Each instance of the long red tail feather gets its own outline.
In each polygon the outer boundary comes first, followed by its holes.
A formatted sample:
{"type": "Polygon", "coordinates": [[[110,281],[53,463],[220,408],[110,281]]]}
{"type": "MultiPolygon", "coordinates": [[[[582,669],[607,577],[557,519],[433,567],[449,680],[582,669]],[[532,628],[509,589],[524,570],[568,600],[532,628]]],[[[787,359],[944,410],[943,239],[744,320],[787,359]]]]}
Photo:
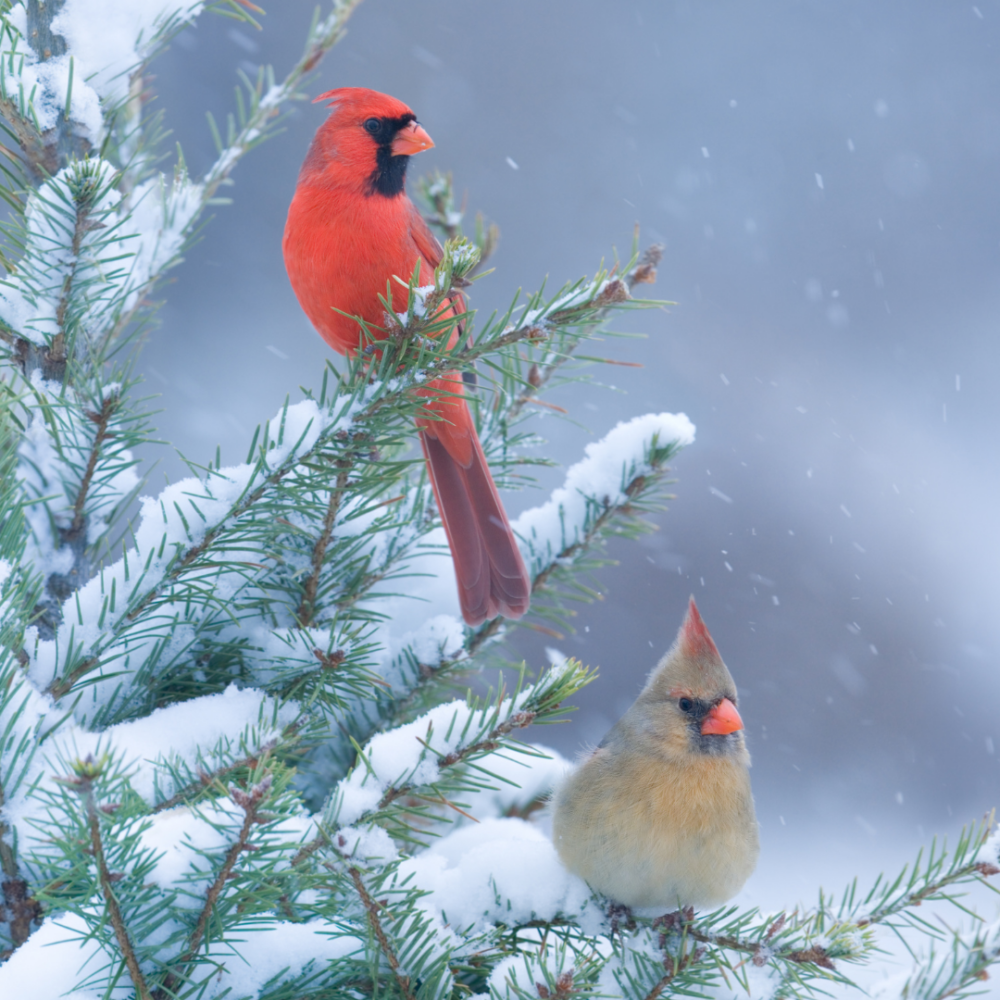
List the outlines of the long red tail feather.
{"type": "Polygon", "coordinates": [[[432,485],[453,557],[462,614],[468,624],[474,626],[498,615],[518,619],[527,611],[530,602],[531,582],[477,436],[471,431],[471,458],[467,465],[452,457],[445,445],[425,424],[419,435],[429,470],[432,485]]]}

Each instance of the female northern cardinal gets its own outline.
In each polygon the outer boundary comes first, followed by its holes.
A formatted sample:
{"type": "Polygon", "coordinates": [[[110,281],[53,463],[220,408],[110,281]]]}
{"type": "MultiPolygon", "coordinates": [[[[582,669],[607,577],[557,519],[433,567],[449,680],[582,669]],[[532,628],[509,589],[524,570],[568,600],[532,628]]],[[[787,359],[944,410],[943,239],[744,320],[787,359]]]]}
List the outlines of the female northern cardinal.
{"type": "MultiPolygon", "coordinates": [[[[286,268],[299,303],[321,336],[336,352],[352,354],[365,345],[355,315],[363,318],[371,329],[384,330],[385,310],[378,298],[394,285],[393,277],[408,281],[418,261],[425,285],[442,257],[442,248],[403,189],[409,156],[434,146],[409,107],[389,96],[361,88],[340,88],[320,96],[334,102],[333,112],[318,130],[303,163],[285,227],[283,249],[286,268]]],[[[463,618],[473,626],[498,615],[518,619],[529,607],[531,583],[464,399],[464,384],[458,373],[451,372],[427,384],[427,416],[416,420],[437,503],[453,556],[463,618]]],[[[464,311],[464,304],[457,294],[452,302],[457,311],[464,311]]],[[[451,347],[460,336],[457,327],[448,342],[451,347]]]]}
{"type": "Polygon", "coordinates": [[[675,644],[656,667],[635,703],[556,794],[553,831],[555,845],[565,865],[601,893],[626,906],[675,908],[719,905],[736,894],[754,869],[759,851],[758,831],[748,771],[750,765],[733,681],[692,600],[675,644]]]}

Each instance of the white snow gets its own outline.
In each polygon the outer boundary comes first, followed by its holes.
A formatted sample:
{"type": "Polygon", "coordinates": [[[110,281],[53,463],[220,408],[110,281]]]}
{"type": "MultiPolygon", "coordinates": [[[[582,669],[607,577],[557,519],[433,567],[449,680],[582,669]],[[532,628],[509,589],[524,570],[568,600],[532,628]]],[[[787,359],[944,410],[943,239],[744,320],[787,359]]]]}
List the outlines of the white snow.
{"type": "MultiPolygon", "coordinates": [[[[387,789],[432,784],[440,777],[439,759],[482,738],[492,726],[506,720],[531,697],[535,686],[527,686],[514,698],[505,698],[496,709],[473,709],[467,703],[455,701],[436,706],[413,722],[374,736],[365,747],[353,772],[341,781],[332,797],[328,815],[330,825],[351,826],[377,806],[387,789]]],[[[485,759],[491,764],[500,760],[495,753],[485,759]]],[[[551,669],[541,683],[552,679],[551,669]]],[[[478,766],[489,767],[485,761],[478,766]]]]}
{"type": "Polygon", "coordinates": [[[976,862],[978,863],[1000,868],[1000,823],[983,845],[977,855],[976,862]]]}
{"type": "Polygon", "coordinates": [[[400,863],[400,879],[413,875],[413,884],[431,893],[421,902],[458,932],[483,932],[492,922],[517,923],[552,918],[558,913],[573,914],[588,920],[600,920],[599,910],[590,903],[591,893],[585,882],[564,869],[549,838],[534,825],[518,818],[491,818],[461,828],[435,842],[430,848],[400,863]]]}
{"type": "MultiPolygon", "coordinates": [[[[364,956],[365,941],[325,922],[260,924],[257,920],[233,928],[226,942],[215,942],[209,953],[218,964],[219,971],[210,980],[203,997],[254,997],[263,985],[286,970],[293,975],[351,955],[364,956]]],[[[95,941],[85,939],[89,929],[80,917],[49,918],[0,968],[0,995],[38,1000],[102,1000],[106,997],[121,1000],[133,994],[132,989],[124,984],[109,995],[101,988],[73,989],[88,973],[92,974],[105,958],[95,941]]]]}
{"type": "Polygon", "coordinates": [[[310,962],[313,968],[322,968],[326,963],[353,955],[362,961],[366,952],[366,937],[352,935],[343,928],[320,920],[307,923],[282,923],[261,929],[258,922],[248,921],[245,925],[234,928],[228,943],[216,943],[207,954],[224,968],[223,974],[213,977],[205,997],[256,997],[263,985],[287,969],[289,974],[301,973],[310,962]]]}
{"type": "Polygon", "coordinates": [[[641,416],[620,423],[601,440],[587,445],[584,459],[570,467],[563,486],[555,490],[546,503],[524,512],[511,526],[522,542],[527,560],[536,571],[549,562],[560,552],[582,539],[595,516],[605,507],[626,503],[627,497],[624,490],[635,477],[650,472],[646,459],[651,442],[656,439],[661,446],[672,441],[685,447],[694,441],[695,427],[685,414],[660,413],[641,416]]]}
{"type": "Polygon", "coordinates": [[[573,765],[553,749],[539,744],[532,744],[528,747],[536,756],[517,752],[492,754],[477,762],[477,767],[489,773],[480,776],[496,787],[473,793],[464,793],[465,810],[478,820],[492,816],[502,816],[512,809],[521,808],[550,794],[572,769],[573,765]]]}
{"type": "Polygon", "coordinates": [[[24,3],[16,3],[6,16],[22,36],[17,45],[5,50],[0,66],[0,75],[7,94],[18,95],[20,87],[32,99],[39,126],[43,132],[54,127],[66,105],[72,58],[72,98],[70,116],[75,126],[95,147],[103,138],[102,102],[115,106],[128,99],[131,73],[158,48],[157,35],[194,19],[205,3],[173,0],[68,0],[52,21],[52,32],[63,37],[67,45],[66,54],[41,61],[27,43],[27,17],[24,3]]]}

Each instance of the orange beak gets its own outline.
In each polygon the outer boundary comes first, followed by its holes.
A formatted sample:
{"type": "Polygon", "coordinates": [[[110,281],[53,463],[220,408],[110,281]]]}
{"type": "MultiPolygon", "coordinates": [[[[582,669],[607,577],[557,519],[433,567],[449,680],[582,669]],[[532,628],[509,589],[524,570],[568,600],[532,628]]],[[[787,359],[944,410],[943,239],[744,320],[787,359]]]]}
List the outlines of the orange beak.
{"type": "Polygon", "coordinates": [[[727,698],[723,698],[721,702],[712,708],[704,720],[700,731],[702,735],[713,734],[725,735],[743,729],[742,720],[733,702],[727,698]]]}
{"type": "Polygon", "coordinates": [[[398,132],[391,145],[392,155],[413,155],[433,147],[434,143],[428,134],[417,122],[413,121],[398,132]]]}

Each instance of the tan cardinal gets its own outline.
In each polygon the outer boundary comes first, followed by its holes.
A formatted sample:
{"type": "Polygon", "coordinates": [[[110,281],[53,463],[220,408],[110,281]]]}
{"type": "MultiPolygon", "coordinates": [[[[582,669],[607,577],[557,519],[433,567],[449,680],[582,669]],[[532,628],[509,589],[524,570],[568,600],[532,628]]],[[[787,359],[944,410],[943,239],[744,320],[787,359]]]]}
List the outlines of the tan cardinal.
{"type": "Polygon", "coordinates": [[[713,907],[733,898],[753,871],[759,854],[758,832],[748,770],[750,765],[734,683],[692,599],[675,644],[657,665],[637,700],[597,747],[556,793],[553,832],[555,846],[565,866],[610,899],[630,907],[713,907]]]}

